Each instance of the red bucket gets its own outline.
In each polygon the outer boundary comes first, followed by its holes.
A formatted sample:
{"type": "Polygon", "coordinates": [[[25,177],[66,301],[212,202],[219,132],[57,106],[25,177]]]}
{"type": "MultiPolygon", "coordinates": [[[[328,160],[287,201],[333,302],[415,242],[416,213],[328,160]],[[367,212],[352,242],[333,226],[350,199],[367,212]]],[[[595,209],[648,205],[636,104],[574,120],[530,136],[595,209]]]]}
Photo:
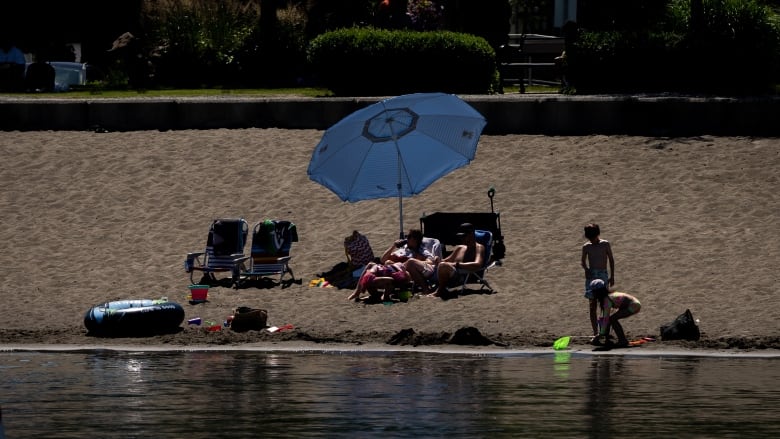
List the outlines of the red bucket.
{"type": "Polygon", "coordinates": [[[209,287],[208,285],[190,285],[189,287],[192,301],[206,301],[207,299],[209,287]]]}

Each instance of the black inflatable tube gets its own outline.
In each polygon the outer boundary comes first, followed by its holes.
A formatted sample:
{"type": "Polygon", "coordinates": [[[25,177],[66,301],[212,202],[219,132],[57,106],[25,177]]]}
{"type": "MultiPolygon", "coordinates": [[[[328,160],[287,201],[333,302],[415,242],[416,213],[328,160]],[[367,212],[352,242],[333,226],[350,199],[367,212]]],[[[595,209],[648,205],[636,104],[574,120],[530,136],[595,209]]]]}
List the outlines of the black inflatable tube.
{"type": "Polygon", "coordinates": [[[151,335],[175,332],[179,330],[185,316],[184,309],[178,303],[172,302],[155,303],[145,306],[137,306],[121,308],[112,308],[111,302],[94,306],[88,310],[84,318],[84,323],[90,335],[113,336],[136,336],[151,335]]]}

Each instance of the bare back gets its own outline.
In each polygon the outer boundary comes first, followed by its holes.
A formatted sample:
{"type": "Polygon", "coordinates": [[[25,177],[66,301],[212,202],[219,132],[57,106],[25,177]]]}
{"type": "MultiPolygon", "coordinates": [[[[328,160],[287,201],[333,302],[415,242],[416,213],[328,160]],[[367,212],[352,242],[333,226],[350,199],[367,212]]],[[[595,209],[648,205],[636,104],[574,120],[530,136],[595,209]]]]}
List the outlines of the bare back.
{"type": "Polygon", "coordinates": [[[611,244],[606,240],[600,239],[595,243],[589,241],[584,244],[582,248],[582,263],[584,268],[599,270],[606,270],[609,262],[612,260],[611,244]]]}

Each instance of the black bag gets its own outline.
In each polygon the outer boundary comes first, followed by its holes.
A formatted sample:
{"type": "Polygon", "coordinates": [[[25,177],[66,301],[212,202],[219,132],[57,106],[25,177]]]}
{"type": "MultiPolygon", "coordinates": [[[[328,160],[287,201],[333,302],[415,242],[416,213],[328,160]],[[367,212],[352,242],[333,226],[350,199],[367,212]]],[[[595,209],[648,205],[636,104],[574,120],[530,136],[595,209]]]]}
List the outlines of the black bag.
{"type": "Polygon", "coordinates": [[[266,327],[267,319],[267,311],[263,309],[255,309],[247,307],[240,307],[235,310],[233,318],[230,325],[231,329],[236,332],[245,332],[251,330],[261,330],[266,327]]]}
{"type": "Polygon", "coordinates": [[[323,278],[328,281],[329,284],[341,289],[345,288],[354,289],[357,285],[357,278],[353,278],[353,271],[357,269],[353,267],[347,262],[340,262],[333,267],[332,269],[316,276],[323,278]]]}
{"type": "Polygon", "coordinates": [[[690,310],[686,309],[684,313],[680,315],[672,322],[666,325],[660,326],[661,340],[685,340],[696,341],[700,339],[700,331],[690,310]]]}

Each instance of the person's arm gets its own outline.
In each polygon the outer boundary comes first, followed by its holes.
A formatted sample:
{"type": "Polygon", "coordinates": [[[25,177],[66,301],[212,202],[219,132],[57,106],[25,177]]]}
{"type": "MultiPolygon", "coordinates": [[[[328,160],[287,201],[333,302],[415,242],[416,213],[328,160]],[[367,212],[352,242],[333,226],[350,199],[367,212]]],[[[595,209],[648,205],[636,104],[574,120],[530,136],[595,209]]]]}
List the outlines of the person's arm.
{"type": "Polygon", "coordinates": [[[448,256],[439,262],[454,263],[463,257],[460,256],[461,250],[466,246],[462,245],[457,245],[448,256]]]}
{"type": "Polygon", "coordinates": [[[383,264],[389,260],[390,260],[393,253],[399,248],[403,246],[400,241],[394,241],[394,242],[383,254],[380,258],[380,262],[383,264]]]}
{"type": "Polygon", "coordinates": [[[389,259],[392,253],[395,249],[395,245],[393,244],[382,254],[380,258],[380,262],[383,264],[389,259]]]}
{"type": "Polygon", "coordinates": [[[611,309],[609,297],[607,296],[602,299],[600,306],[602,316],[598,318],[599,334],[601,336],[608,336],[610,327],[610,313],[611,309]]]}
{"type": "Polygon", "coordinates": [[[483,267],[484,263],[484,251],[485,249],[483,245],[477,242],[476,247],[476,251],[475,260],[471,262],[459,262],[456,268],[461,270],[470,271],[479,271],[483,267]]]}
{"type": "Polygon", "coordinates": [[[582,248],[581,261],[581,265],[583,269],[587,271],[588,270],[587,259],[587,254],[586,245],[583,245],[582,248]]]}

